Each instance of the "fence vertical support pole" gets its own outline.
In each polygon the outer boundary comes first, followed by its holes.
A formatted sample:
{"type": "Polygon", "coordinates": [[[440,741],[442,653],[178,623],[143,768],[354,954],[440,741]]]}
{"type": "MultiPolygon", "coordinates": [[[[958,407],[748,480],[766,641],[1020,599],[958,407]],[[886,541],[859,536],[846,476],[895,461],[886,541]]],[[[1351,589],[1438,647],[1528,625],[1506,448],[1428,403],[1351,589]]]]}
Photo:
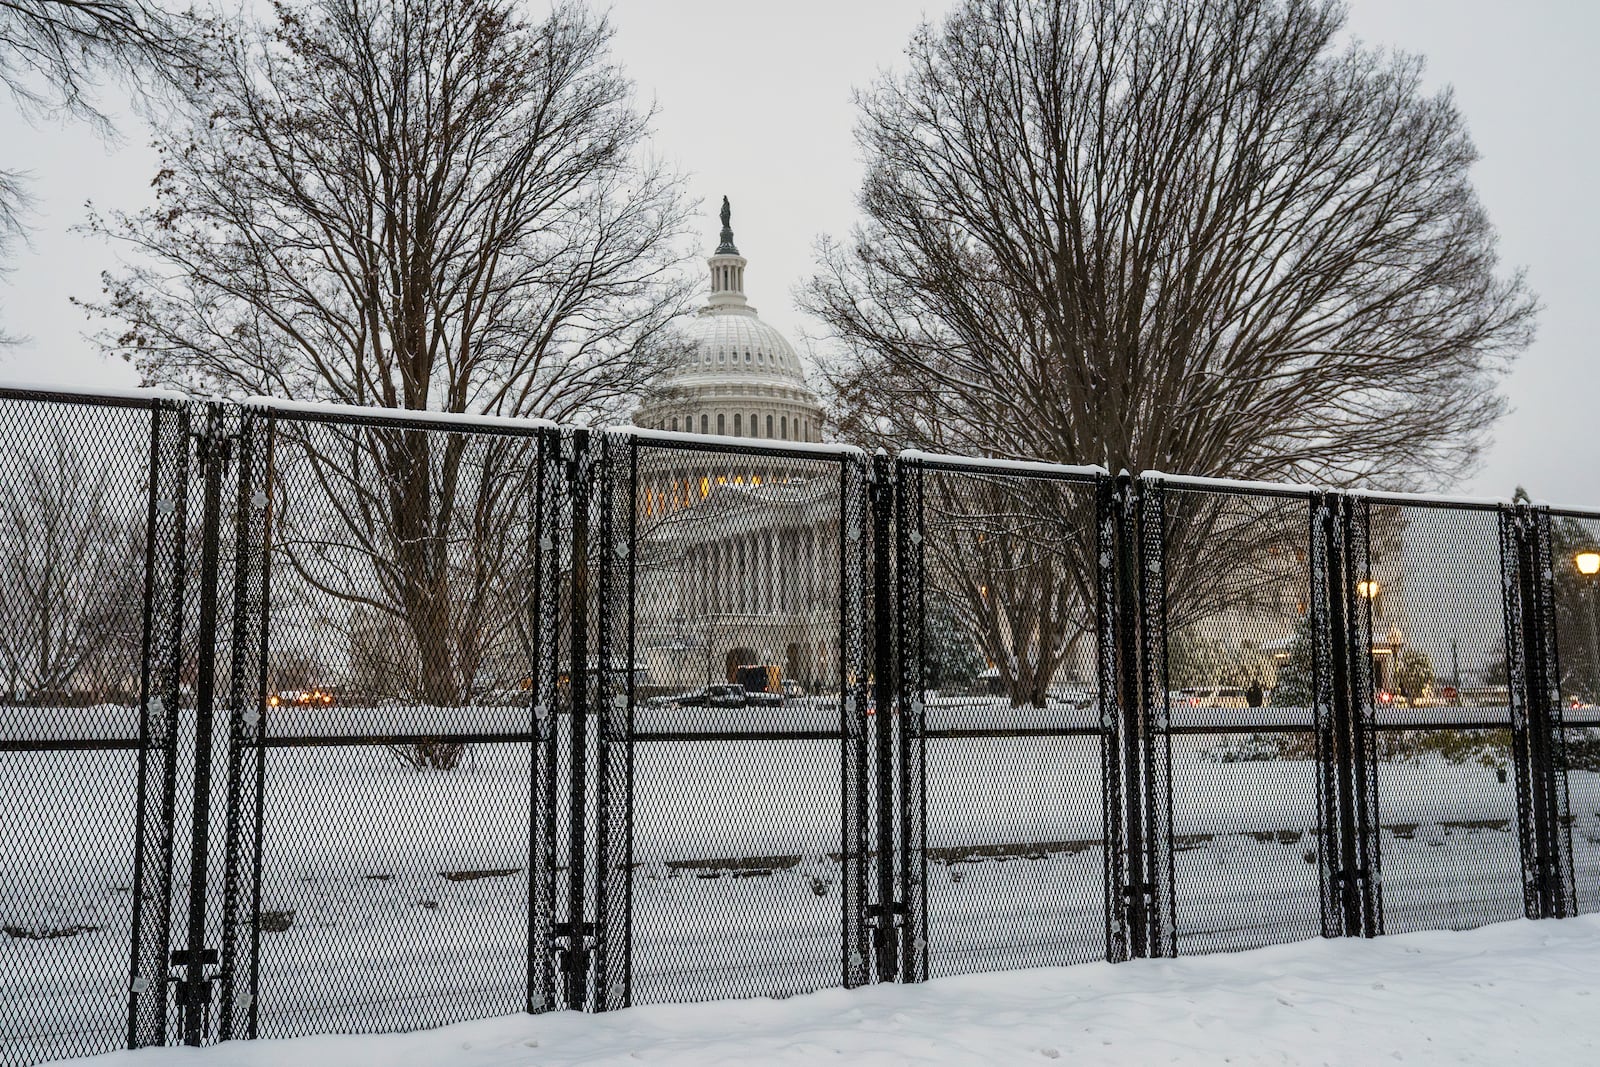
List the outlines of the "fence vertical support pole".
{"type": "Polygon", "coordinates": [[[256,1037],[258,1025],[257,984],[259,969],[262,815],[264,803],[264,775],[270,567],[272,421],[263,413],[245,410],[240,423],[236,462],[237,477],[233,540],[234,554],[233,606],[229,705],[230,709],[222,940],[217,1040],[256,1037]]]}
{"type": "Polygon", "coordinates": [[[594,921],[589,929],[593,983],[591,1010],[604,1011],[628,1006],[631,997],[632,755],[632,720],[635,656],[632,619],[634,583],[634,522],[639,498],[634,440],[624,435],[603,434],[598,437],[598,466],[594,468],[590,483],[599,505],[598,581],[594,584],[596,629],[593,727],[596,747],[594,854],[596,858],[594,890],[594,921]],[[624,514],[619,514],[618,500],[625,495],[624,514]]]}
{"type": "Polygon", "coordinates": [[[1339,877],[1340,851],[1339,783],[1336,758],[1337,742],[1332,676],[1334,659],[1345,652],[1345,642],[1331,629],[1332,607],[1340,588],[1332,576],[1338,573],[1330,552],[1335,516],[1331,513],[1338,500],[1328,494],[1316,494],[1310,497],[1308,531],[1312,639],[1311,643],[1313,684],[1312,703],[1318,794],[1318,836],[1319,904],[1322,937],[1330,938],[1344,935],[1339,877]]]}
{"type": "Polygon", "coordinates": [[[1539,791],[1532,784],[1533,761],[1530,752],[1529,693],[1538,691],[1529,683],[1528,643],[1524,616],[1532,609],[1528,603],[1527,564],[1521,507],[1504,505],[1499,512],[1502,590],[1508,693],[1517,811],[1517,824],[1522,873],[1525,917],[1532,919],[1542,917],[1544,894],[1540,839],[1539,791]]]}
{"type": "Polygon", "coordinates": [[[872,458],[869,497],[871,506],[873,595],[872,640],[875,827],[873,848],[876,864],[876,898],[869,907],[873,931],[876,980],[893,982],[897,974],[897,921],[902,910],[895,891],[895,845],[894,731],[895,717],[893,675],[894,654],[892,621],[893,603],[893,484],[889,456],[880,448],[872,458]]]}
{"type": "Polygon", "coordinates": [[[1549,769],[1544,743],[1545,685],[1537,631],[1537,582],[1528,508],[1518,504],[1514,515],[1516,536],[1520,638],[1523,650],[1524,706],[1525,762],[1517,771],[1526,776],[1537,902],[1537,918],[1550,916],[1551,889],[1549,875],[1550,835],[1545,780],[1549,769]]]}
{"type": "Polygon", "coordinates": [[[1362,930],[1358,875],[1359,866],[1355,811],[1356,768],[1350,676],[1351,656],[1364,653],[1351,638],[1352,626],[1346,610],[1344,545],[1342,517],[1344,498],[1329,494],[1322,512],[1324,541],[1328,557],[1326,572],[1329,633],[1334,654],[1330,657],[1332,706],[1336,809],[1337,866],[1334,874],[1343,936],[1357,936],[1362,930]]]}
{"type": "Polygon", "coordinates": [[[225,432],[221,405],[208,405],[205,430],[195,438],[203,482],[202,540],[199,581],[198,660],[196,679],[196,716],[186,948],[174,951],[172,963],[184,969],[176,987],[176,998],[181,1010],[181,1032],[184,1045],[197,1046],[203,1042],[204,1020],[211,1001],[211,986],[205,968],[218,962],[217,950],[205,947],[208,878],[212,753],[215,717],[215,675],[222,479],[231,444],[225,432]]]}
{"type": "Polygon", "coordinates": [[[1567,914],[1567,878],[1563,878],[1571,849],[1562,845],[1570,830],[1564,819],[1567,805],[1565,770],[1553,634],[1553,605],[1551,564],[1538,513],[1529,505],[1518,505],[1516,512],[1520,617],[1525,682],[1524,707],[1525,758],[1518,772],[1527,776],[1527,811],[1531,819],[1532,854],[1536,863],[1537,917],[1552,918],[1567,914]]]}
{"type": "Polygon", "coordinates": [[[135,860],[127,1032],[128,1048],[166,1044],[168,1021],[166,981],[171,940],[173,849],[176,799],[176,765],[187,539],[187,506],[191,414],[188,405],[163,400],[152,407],[143,600],[140,689],[140,749],[138,770],[135,860]]]}
{"type": "Polygon", "coordinates": [[[1547,917],[1562,918],[1577,914],[1576,889],[1573,866],[1568,768],[1555,604],[1553,547],[1549,507],[1528,506],[1527,524],[1532,581],[1532,646],[1529,653],[1538,657],[1540,689],[1530,691],[1530,704],[1537,726],[1543,800],[1547,830],[1546,841],[1547,917]]]}
{"type": "Polygon", "coordinates": [[[1346,688],[1352,758],[1354,823],[1349,832],[1356,842],[1357,876],[1360,885],[1361,935],[1371,938],[1383,934],[1382,862],[1378,788],[1376,727],[1371,654],[1372,598],[1360,596],[1360,582],[1371,580],[1371,528],[1370,502],[1350,496],[1341,496],[1336,513],[1343,575],[1342,594],[1344,621],[1340,662],[1346,664],[1346,688]]]}
{"type": "Polygon", "coordinates": [[[1144,812],[1143,834],[1145,851],[1143,897],[1147,924],[1146,949],[1149,957],[1175,957],[1177,947],[1173,860],[1171,765],[1171,714],[1168,680],[1167,625],[1166,492],[1159,482],[1138,482],[1137,517],[1137,552],[1138,613],[1141,765],[1144,812]]]}
{"type": "Polygon", "coordinates": [[[923,472],[918,461],[901,458],[894,463],[894,492],[896,551],[895,613],[896,685],[895,702],[899,744],[899,773],[896,781],[899,806],[899,898],[905,909],[901,930],[899,977],[904,982],[925,981],[927,973],[926,904],[926,758],[924,690],[927,618],[924,587],[922,513],[923,472]]]}
{"type": "Polygon", "coordinates": [[[587,845],[586,839],[589,683],[589,624],[590,574],[589,570],[590,480],[589,431],[576,428],[569,439],[571,450],[567,460],[567,483],[571,512],[570,660],[568,671],[571,777],[568,867],[568,921],[556,927],[562,950],[562,966],[566,981],[566,1007],[581,1011],[587,1003],[587,956],[585,940],[587,845]]]}
{"type": "Polygon", "coordinates": [[[1118,533],[1120,526],[1120,498],[1115,480],[1102,475],[1096,485],[1095,594],[1097,685],[1100,722],[1105,957],[1108,962],[1123,962],[1131,957],[1126,875],[1122,764],[1122,713],[1118,619],[1120,556],[1118,533]]]}
{"type": "Polygon", "coordinates": [[[1116,620],[1119,706],[1121,710],[1121,775],[1124,797],[1123,830],[1126,846],[1123,891],[1126,895],[1131,958],[1144,958],[1148,953],[1147,880],[1144,862],[1143,810],[1147,783],[1141,773],[1142,755],[1145,745],[1139,664],[1138,615],[1138,566],[1137,495],[1132,477],[1124,470],[1116,481],[1118,600],[1116,620]]]}

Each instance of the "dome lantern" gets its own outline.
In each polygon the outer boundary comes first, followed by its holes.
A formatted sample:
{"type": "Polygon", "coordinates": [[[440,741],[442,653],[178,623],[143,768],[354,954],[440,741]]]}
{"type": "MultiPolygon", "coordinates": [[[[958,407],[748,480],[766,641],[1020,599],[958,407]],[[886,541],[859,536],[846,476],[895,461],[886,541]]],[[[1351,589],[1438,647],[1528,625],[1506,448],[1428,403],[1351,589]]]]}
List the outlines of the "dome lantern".
{"type": "Polygon", "coordinates": [[[723,196],[720,216],[722,224],[719,244],[715,252],[708,260],[711,273],[711,292],[709,303],[713,306],[749,306],[744,291],[744,271],[747,261],[737,250],[731,226],[731,208],[728,198],[723,196]]]}

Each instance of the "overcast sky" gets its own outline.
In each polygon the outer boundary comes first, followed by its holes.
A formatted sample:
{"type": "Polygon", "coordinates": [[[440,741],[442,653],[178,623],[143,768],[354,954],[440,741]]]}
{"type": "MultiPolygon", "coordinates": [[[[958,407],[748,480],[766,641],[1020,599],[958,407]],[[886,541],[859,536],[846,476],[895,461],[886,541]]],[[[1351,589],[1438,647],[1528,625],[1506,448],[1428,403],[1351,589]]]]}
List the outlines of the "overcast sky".
{"type": "MultiPolygon", "coordinates": [[[[1500,232],[1505,263],[1525,267],[1544,304],[1537,340],[1504,384],[1515,411],[1501,423],[1484,469],[1456,490],[1477,495],[1507,496],[1517,483],[1556,503],[1600,505],[1600,443],[1594,415],[1600,372],[1592,354],[1592,305],[1600,280],[1600,211],[1593,188],[1600,160],[1593,109],[1600,100],[1600,74],[1590,55],[1600,29],[1600,4],[1482,0],[1353,0],[1350,29],[1364,40],[1426,55],[1432,83],[1452,85],[1483,158],[1474,172],[1479,192],[1500,232]]],[[[898,62],[917,22],[943,13],[945,4],[920,0],[744,0],[620,0],[612,7],[617,55],[646,99],[658,103],[656,152],[689,173],[690,193],[701,202],[705,254],[716,245],[716,207],[724,193],[732,199],[738,246],[750,261],[745,287],[763,316],[799,343],[817,330],[794,307],[794,289],[808,275],[814,238],[850,230],[860,169],[852,132],[851,91],[898,62]]],[[[136,384],[130,367],[100,358],[68,296],[95,296],[99,275],[116,251],[72,230],[84,217],[84,203],[135,210],[146,203],[155,160],[137,123],[124,119],[121,143],[105,144],[84,127],[26,123],[0,101],[0,165],[31,171],[37,205],[32,240],[0,287],[0,325],[32,340],[0,357],[0,380],[116,386],[136,384]]]]}

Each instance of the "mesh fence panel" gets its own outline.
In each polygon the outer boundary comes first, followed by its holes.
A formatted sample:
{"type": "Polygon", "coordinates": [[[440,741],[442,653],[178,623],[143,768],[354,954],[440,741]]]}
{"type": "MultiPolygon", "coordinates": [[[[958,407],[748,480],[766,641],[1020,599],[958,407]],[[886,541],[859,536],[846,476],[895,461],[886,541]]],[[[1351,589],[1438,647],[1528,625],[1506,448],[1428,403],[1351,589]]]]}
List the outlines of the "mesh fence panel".
{"type": "Polygon", "coordinates": [[[1494,510],[1373,503],[1367,510],[1367,553],[1356,590],[1370,639],[1370,685],[1366,700],[1376,724],[1375,749],[1385,932],[1470,927],[1520,916],[1524,910],[1523,870],[1518,837],[1518,775],[1511,731],[1511,671],[1507,661],[1506,577],[1508,573],[1501,542],[1502,517],[1494,510]]]}
{"type": "Polygon", "coordinates": [[[162,845],[171,802],[177,671],[173,654],[179,590],[174,580],[183,543],[184,413],[169,404],[101,404],[7,393],[0,397],[0,539],[0,769],[11,801],[0,859],[0,1063],[29,1063],[162,1039],[169,868],[162,845]],[[141,697],[150,696],[148,717],[141,715],[141,697]]]}
{"type": "Polygon", "coordinates": [[[1167,702],[1171,736],[1172,872],[1177,951],[1182,954],[1241,949],[1317,936],[1325,930],[1327,869],[1336,859],[1325,854],[1329,782],[1322,768],[1326,758],[1325,655],[1320,648],[1325,591],[1317,587],[1319,539],[1314,536],[1315,505],[1308,497],[1173,489],[1162,490],[1167,642],[1164,679],[1153,699],[1167,702]]]}
{"type": "Polygon", "coordinates": [[[916,510],[907,514],[917,570],[914,576],[922,631],[903,653],[913,658],[907,673],[925,736],[920,750],[924,781],[910,780],[909,790],[926,789],[919,806],[925,826],[907,858],[925,869],[926,972],[930,976],[998,969],[1064,964],[1104,958],[1107,952],[1102,749],[1098,678],[1097,483],[1092,477],[1024,473],[1002,466],[951,466],[914,460],[910,475],[916,510]]]}
{"type": "Polygon", "coordinates": [[[631,517],[632,692],[631,863],[623,872],[631,898],[631,1003],[786,994],[865,980],[866,944],[861,924],[867,880],[864,852],[866,669],[863,618],[867,525],[864,463],[857,456],[640,437],[630,439],[624,506],[631,517]]]}
{"type": "Polygon", "coordinates": [[[278,418],[272,443],[270,597],[268,602],[260,825],[257,1018],[260,1035],[409,1029],[548,1006],[550,975],[541,964],[548,911],[547,822],[551,695],[538,669],[540,642],[547,634],[539,593],[541,470],[538,432],[460,432],[387,423],[278,418]]]}
{"type": "Polygon", "coordinates": [[[1600,912],[1600,569],[1600,558],[1589,559],[1590,552],[1600,554],[1600,515],[1575,512],[1554,512],[1550,522],[1550,546],[1556,639],[1559,655],[1557,684],[1565,704],[1564,729],[1576,902],[1581,913],[1600,912]]]}

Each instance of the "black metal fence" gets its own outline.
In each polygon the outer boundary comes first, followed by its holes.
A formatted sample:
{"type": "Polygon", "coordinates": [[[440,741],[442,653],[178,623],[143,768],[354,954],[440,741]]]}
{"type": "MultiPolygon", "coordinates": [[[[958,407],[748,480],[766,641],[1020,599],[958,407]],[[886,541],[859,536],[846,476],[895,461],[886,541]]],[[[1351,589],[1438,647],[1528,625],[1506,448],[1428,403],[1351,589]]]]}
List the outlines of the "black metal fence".
{"type": "Polygon", "coordinates": [[[1600,513],[1103,471],[646,431],[600,431],[428,413],[0,390],[0,767],[12,803],[0,863],[0,1064],[177,1041],[417,1028],[506,1013],[765,995],[977,971],[1230,950],[1319,936],[1366,936],[1600,909],[1600,513]]]}

